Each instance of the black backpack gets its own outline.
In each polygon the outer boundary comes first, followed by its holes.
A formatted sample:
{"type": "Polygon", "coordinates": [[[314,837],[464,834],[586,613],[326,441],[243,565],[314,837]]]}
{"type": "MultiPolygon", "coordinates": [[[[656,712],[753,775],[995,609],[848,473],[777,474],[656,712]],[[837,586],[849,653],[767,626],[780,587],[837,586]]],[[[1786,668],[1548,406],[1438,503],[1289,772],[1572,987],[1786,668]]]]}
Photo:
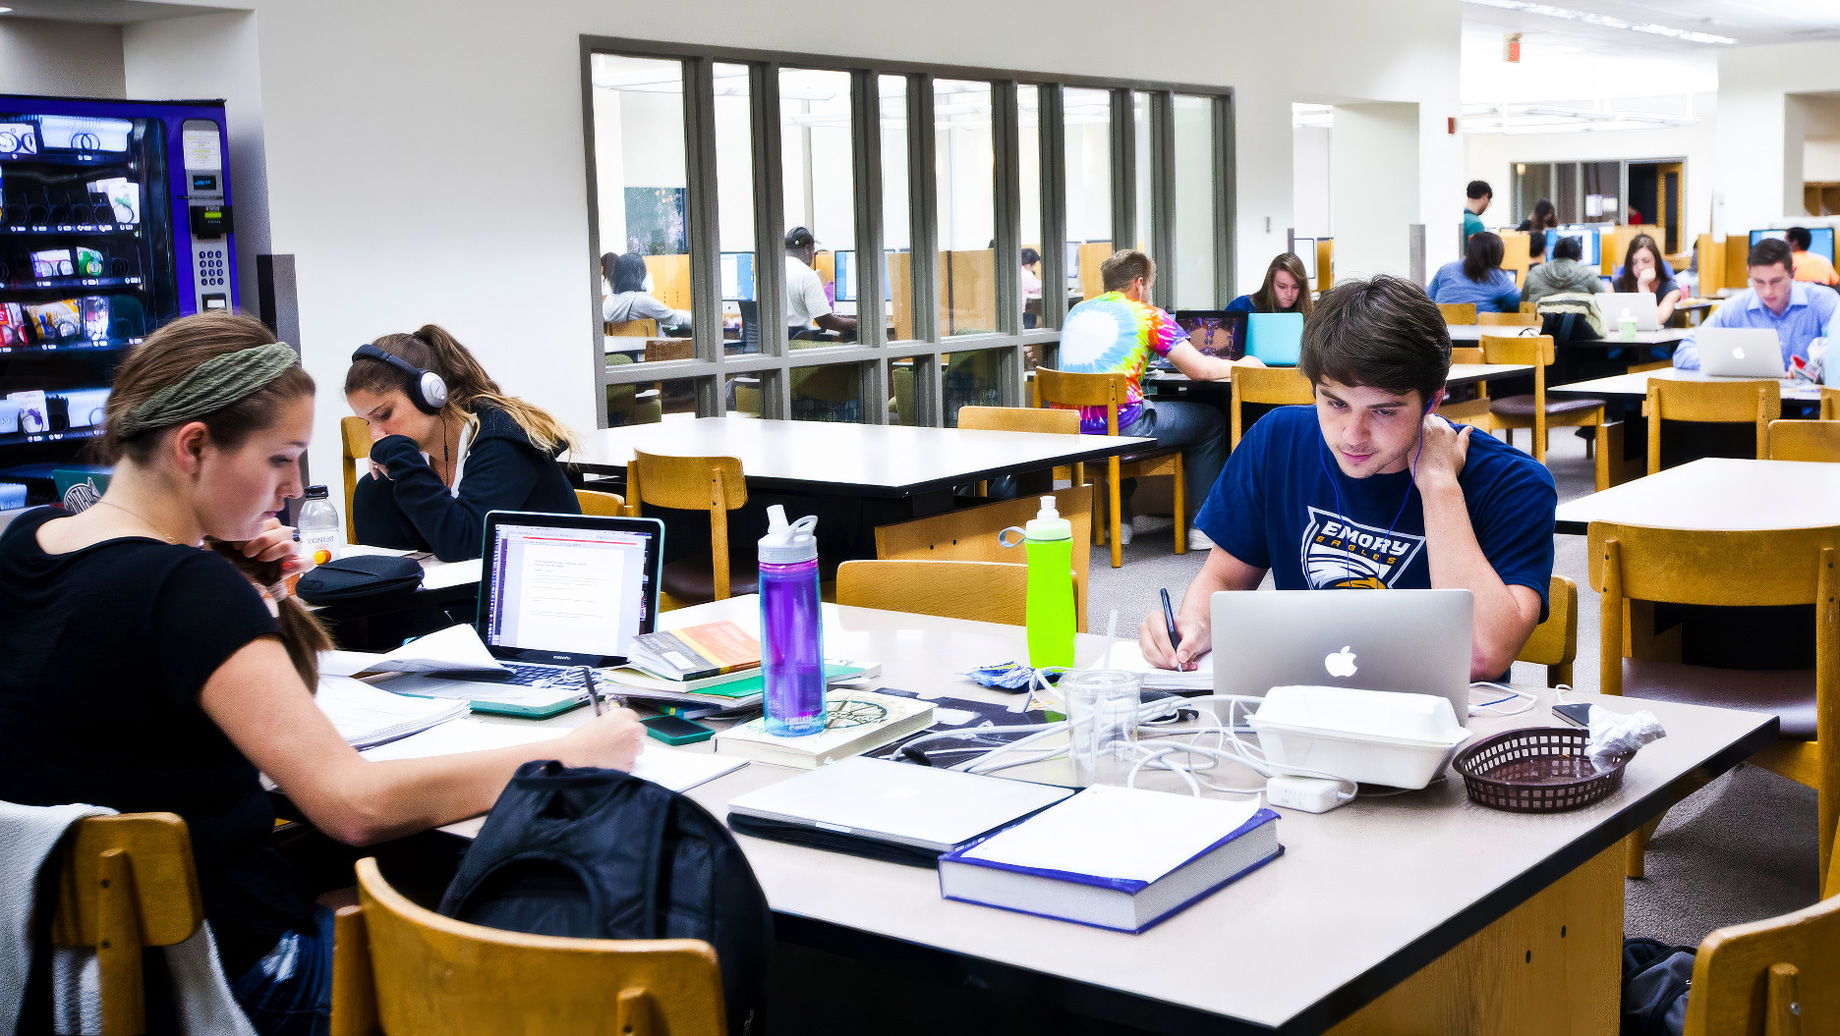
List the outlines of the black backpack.
{"type": "Polygon", "coordinates": [[[564,937],[611,939],[693,938],[709,942],[718,955],[730,1032],[743,1035],[761,1010],[772,932],[771,913],[753,872],[730,832],[698,804],[678,793],[617,770],[567,768],[558,762],[532,761],[521,766],[496,803],[441,901],[440,913],[458,920],[504,930],[564,937]]]}
{"type": "Polygon", "coordinates": [[[1621,1036],[1679,1036],[1683,1033],[1689,988],[1696,957],[1694,947],[1670,945],[1653,939],[1626,938],[1623,945],[1621,1036]]]}

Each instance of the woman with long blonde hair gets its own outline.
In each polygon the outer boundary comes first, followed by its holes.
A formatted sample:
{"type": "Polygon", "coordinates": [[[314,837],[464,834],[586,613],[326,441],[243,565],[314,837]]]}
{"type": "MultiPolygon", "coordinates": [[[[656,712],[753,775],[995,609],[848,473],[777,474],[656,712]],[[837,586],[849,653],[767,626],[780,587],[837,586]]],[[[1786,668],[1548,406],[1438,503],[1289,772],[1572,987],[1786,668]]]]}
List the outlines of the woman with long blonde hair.
{"type": "Polygon", "coordinates": [[[545,410],[504,393],[469,351],[440,326],[429,324],[412,333],[387,335],[355,351],[343,388],[352,412],[368,421],[372,436],[369,477],[359,478],[352,505],[355,530],[360,544],[429,551],[447,562],[481,557],[484,516],[493,509],[579,514],[577,498],[556,458],[568,448],[569,431],[545,410]]]}

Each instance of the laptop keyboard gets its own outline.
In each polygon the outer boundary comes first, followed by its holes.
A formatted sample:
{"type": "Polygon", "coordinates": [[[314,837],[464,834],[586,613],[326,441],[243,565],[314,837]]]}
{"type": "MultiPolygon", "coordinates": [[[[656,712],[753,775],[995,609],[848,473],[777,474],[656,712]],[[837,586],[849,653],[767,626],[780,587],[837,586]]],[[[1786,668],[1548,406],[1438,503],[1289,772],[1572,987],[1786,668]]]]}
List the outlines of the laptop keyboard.
{"type": "Polygon", "coordinates": [[[579,669],[524,664],[507,662],[503,665],[511,673],[510,677],[502,682],[515,685],[537,687],[573,687],[585,691],[579,669]]]}

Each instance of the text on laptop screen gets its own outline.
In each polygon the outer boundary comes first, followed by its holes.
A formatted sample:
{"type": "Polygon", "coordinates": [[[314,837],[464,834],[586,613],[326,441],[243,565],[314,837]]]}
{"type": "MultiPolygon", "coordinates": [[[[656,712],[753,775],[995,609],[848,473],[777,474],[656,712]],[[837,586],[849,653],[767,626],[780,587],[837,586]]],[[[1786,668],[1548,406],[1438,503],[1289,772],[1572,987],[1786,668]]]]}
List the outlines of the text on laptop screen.
{"type": "Polygon", "coordinates": [[[633,637],[641,631],[647,599],[645,553],[650,535],[627,531],[498,524],[495,535],[489,628],[484,631],[486,643],[491,647],[624,656],[633,637]]]}

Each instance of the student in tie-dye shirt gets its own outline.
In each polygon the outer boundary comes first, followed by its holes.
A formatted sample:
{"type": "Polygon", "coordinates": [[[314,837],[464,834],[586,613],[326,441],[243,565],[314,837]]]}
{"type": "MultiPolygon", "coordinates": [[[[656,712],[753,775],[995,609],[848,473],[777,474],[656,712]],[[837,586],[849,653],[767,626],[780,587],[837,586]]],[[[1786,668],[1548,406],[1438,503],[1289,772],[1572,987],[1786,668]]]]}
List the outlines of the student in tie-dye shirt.
{"type": "MultiPolygon", "coordinates": [[[[1182,447],[1186,499],[1191,507],[1205,499],[1225,464],[1225,421],[1218,409],[1206,403],[1145,400],[1141,375],[1152,354],[1167,357],[1176,368],[1193,380],[1226,380],[1234,364],[1261,365],[1255,357],[1233,361],[1206,355],[1187,342],[1187,335],[1169,314],[1150,304],[1156,264],[1140,250],[1122,250],[1108,257],[1100,267],[1105,293],[1076,305],[1065,318],[1059,349],[1060,369],[1077,373],[1124,373],[1129,379],[1127,402],[1118,409],[1119,435],[1154,437],[1159,448],[1182,447]]],[[[1103,434],[1107,431],[1105,407],[1081,407],[1083,432],[1103,434]]],[[[1213,544],[1197,529],[1191,528],[1189,544],[1196,549],[1208,549],[1213,544]]],[[[1126,480],[1123,488],[1126,519],[1134,480],[1126,480]]]]}

